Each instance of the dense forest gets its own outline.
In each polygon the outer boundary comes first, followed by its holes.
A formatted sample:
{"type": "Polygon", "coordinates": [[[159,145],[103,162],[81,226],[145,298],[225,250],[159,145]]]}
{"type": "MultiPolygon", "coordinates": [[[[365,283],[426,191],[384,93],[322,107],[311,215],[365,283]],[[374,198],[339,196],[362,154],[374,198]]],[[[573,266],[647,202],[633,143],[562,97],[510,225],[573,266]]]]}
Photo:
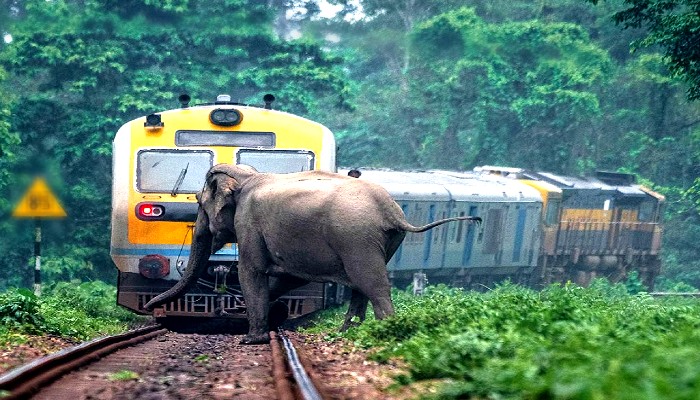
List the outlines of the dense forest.
{"type": "Polygon", "coordinates": [[[115,280],[116,274],[109,256],[109,231],[112,137],[121,124],[138,116],[178,106],[177,95],[187,92],[195,102],[211,101],[218,93],[228,93],[242,102],[260,103],[263,93],[275,93],[277,107],[320,121],[336,132],[340,165],[374,167],[467,169],[486,164],[528,168],[575,175],[604,170],[632,172],[646,185],[667,196],[664,239],[664,272],[659,287],[700,287],[700,77],[697,48],[700,21],[697,1],[625,0],[427,0],[227,0],[216,2],[197,0],[0,0],[0,81],[0,288],[32,285],[33,223],[9,218],[14,205],[37,174],[43,175],[61,200],[69,217],[44,223],[43,280],[115,280]]]}

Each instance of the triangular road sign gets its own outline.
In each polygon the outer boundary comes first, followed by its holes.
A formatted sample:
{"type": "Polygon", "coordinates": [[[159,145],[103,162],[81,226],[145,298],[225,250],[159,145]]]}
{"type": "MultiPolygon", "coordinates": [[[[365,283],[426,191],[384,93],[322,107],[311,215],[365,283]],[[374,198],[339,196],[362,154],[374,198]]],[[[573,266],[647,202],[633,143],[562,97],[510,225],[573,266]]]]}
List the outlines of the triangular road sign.
{"type": "Polygon", "coordinates": [[[66,213],[58,201],[55,195],[53,194],[43,178],[36,178],[29,189],[14,209],[12,216],[18,218],[61,218],[66,217],[66,213]]]}

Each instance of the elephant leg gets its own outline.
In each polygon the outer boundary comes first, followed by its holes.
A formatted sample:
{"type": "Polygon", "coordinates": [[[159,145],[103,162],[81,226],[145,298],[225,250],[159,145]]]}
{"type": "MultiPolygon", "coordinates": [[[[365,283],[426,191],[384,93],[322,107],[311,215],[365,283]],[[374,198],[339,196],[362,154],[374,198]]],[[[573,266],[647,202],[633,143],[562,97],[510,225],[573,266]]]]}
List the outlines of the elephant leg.
{"type": "Polygon", "coordinates": [[[362,292],[353,289],[348,310],[346,314],[345,319],[340,331],[343,332],[352,326],[356,326],[362,323],[365,319],[369,299],[362,292]],[[354,316],[357,316],[359,320],[358,322],[353,321],[354,316]]]}
{"type": "Polygon", "coordinates": [[[269,278],[269,283],[270,287],[269,292],[269,297],[271,301],[268,316],[268,325],[270,330],[275,330],[285,322],[289,316],[290,311],[286,302],[279,300],[279,297],[298,287],[302,286],[308,283],[309,281],[291,276],[274,276],[269,278]]]}
{"type": "Polygon", "coordinates": [[[360,253],[355,253],[342,257],[343,263],[347,274],[354,288],[353,293],[353,298],[355,290],[359,291],[367,297],[372,303],[376,319],[382,319],[395,313],[391,299],[391,286],[386,268],[385,256],[382,252],[378,251],[374,254],[360,253]]]}
{"type": "Polygon", "coordinates": [[[255,268],[248,268],[243,263],[239,263],[239,279],[246,305],[249,328],[248,334],[241,340],[240,344],[260,344],[269,343],[270,339],[268,328],[269,296],[268,276],[261,272],[255,270],[255,268]]]}

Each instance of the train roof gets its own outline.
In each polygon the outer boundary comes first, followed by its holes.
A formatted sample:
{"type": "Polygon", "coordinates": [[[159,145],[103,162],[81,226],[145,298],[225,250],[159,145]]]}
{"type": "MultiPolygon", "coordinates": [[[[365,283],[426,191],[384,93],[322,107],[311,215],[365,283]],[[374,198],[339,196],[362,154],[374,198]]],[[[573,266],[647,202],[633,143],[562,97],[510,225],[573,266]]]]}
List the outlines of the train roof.
{"type": "Polygon", "coordinates": [[[608,192],[612,195],[616,194],[620,194],[626,197],[643,197],[647,195],[647,191],[643,190],[640,185],[635,184],[635,177],[631,174],[603,171],[597,171],[594,177],[575,177],[556,174],[548,172],[532,171],[520,168],[487,166],[475,167],[474,170],[479,172],[495,174],[509,178],[537,180],[547,182],[565,191],[572,190],[596,190],[602,192],[608,192]]]}
{"type": "MultiPolygon", "coordinates": [[[[486,174],[480,174],[472,172],[464,172],[437,170],[413,171],[400,171],[384,169],[360,169],[362,174],[360,178],[382,185],[396,200],[440,200],[447,201],[451,200],[477,202],[541,202],[542,200],[539,192],[530,186],[514,180],[486,174]]],[[[342,174],[347,174],[348,168],[338,170],[342,174]]]]}
{"type": "Polygon", "coordinates": [[[632,184],[629,180],[624,181],[620,180],[604,181],[595,177],[573,177],[558,175],[552,173],[542,172],[536,173],[545,180],[554,184],[564,190],[598,190],[604,192],[609,192],[612,194],[618,193],[626,197],[644,197],[647,195],[644,191],[640,189],[639,185],[632,184]]]}
{"type": "Polygon", "coordinates": [[[212,110],[220,108],[223,109],[234,109],[238,110],[244,114],[244,118],[264,118],[271,114],[286,118],[301,120],[307,123],[320,126],[324,126],[324,125],[316,121],[303,117],[299,115],[276,109],[266,109],[258,106],[252,105],[233,103],[206,103],[202,104],[197,104],[183,108],[175,108],[156,112],[156,114],[164,115],[181,113],[184,110],[212,110]]]}

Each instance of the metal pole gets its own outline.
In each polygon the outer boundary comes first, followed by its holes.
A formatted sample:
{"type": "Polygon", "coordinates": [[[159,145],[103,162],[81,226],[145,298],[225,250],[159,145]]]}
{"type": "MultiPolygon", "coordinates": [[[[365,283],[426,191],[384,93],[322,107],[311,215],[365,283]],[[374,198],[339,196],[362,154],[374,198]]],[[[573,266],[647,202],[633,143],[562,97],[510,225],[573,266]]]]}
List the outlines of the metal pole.
{"type": "Polygon", "coordinates": [[[36,296],[41,296],[41,221],[39,218],[35,218],[35,231],[34,254],[35,258],[34,281],[34,292],[36,296]]]}

